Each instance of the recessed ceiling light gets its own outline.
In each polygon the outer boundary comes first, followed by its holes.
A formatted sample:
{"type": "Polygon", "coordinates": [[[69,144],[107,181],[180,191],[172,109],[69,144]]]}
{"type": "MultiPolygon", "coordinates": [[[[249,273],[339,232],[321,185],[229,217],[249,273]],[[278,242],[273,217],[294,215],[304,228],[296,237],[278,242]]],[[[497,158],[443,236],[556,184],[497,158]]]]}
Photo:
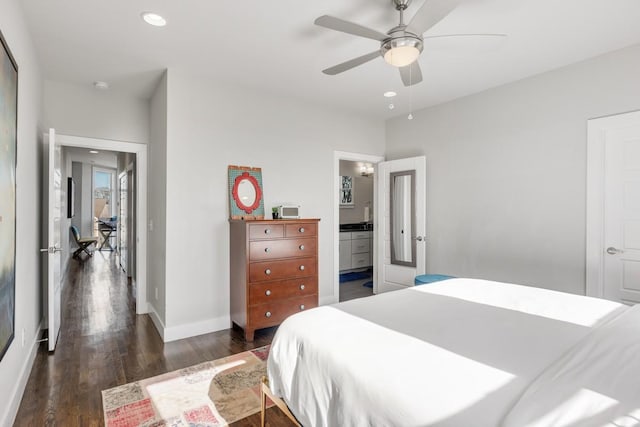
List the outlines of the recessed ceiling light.
{"type": "Polygon", "coordinates": [[[151,12],[143,12],[141,15],[142,19],[149,24],[155,26],[162,27],[166,25],[167,23],[166,19],[159,15],[155,13],[151,12]]]}
{"type": "Polygon", "coordinates": [[[100,152],[95,150],[93,150],[88,151],[92,154],[97,154],[100,152]]]}
{"type": "Polygon", "coordinates": [[[101,81],[95,81],[93,84],[96,89],[102,90],[106,90],[109,88],[109,84],[107,82],[101,81]]]}
{"type": "Polygon", "coordinates": [[[392,91],[388,91],[383,94],[385,96],[383,97],[391,98],[396,96],[397,95],[396,92],[392,91]]]}

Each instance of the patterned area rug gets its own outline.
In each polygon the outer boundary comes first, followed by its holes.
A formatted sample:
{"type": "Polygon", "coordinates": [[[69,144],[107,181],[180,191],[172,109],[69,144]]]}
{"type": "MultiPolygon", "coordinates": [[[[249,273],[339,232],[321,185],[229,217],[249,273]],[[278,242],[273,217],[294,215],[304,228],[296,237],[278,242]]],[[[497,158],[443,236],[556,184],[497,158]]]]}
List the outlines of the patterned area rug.
{"type": "MultiPolygon", "coordinates": [[[[105,425],[109,427],[130,427],[137,426],[152,427],[167,426],[176,427],[181,426],[217,427],[224,426],[260,411],[260,378],[266,375],[266,362],[270,346],[260,348],[128,384],[102,391],[105,425]]],[[[268,400],[267,404],[270,408],[274,404],[268,400]]]]}

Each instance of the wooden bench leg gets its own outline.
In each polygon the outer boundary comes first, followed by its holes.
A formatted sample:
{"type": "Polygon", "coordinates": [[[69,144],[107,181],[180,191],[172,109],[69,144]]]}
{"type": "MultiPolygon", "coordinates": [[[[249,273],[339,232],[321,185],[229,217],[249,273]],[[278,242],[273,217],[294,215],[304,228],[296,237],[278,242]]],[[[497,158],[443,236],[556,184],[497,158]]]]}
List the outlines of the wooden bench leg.
{"type": "Polygon", "coordinates": [[[266,380],[267,382],[266,377],[263,377],[261,383],[261,422],[260,426],[265,427],[266,415],[266,404],[267,396],[265,392],[263,387],[265,386],[266,380]]]}
{"type": "Polygon", "coordinates": [[[265,427],[266,417],[266,400],[268,396],[280,410],[292,421],[294,425],[298,427],[302,427],[300,423],[296,420],[295,416],[291,413],[285,402],[280,398],[273,395],[269,387],[267,377],[262,377],[261,386],[260,388],[261,392],[261,427],[265,427]]]}

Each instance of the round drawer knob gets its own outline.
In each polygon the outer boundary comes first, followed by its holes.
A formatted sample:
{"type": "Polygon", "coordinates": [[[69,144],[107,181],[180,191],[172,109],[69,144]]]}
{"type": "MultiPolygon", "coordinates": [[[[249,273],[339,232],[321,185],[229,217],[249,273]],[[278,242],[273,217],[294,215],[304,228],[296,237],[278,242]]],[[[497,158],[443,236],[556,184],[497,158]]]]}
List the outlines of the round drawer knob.
{"type": "Polygon", "coordinates": [[[270,313],[272,312],[268,311],[265,313],[265,317],[270,318],[272,314],[270,313]]]}
{"type": "Polygon", "coordinates": [[[270,252],[270,248],[268,247],[267,247],[263,250],[267,253],[270,252]]]}
{"type": "Polygon", "coordinates": [[[300,305],[300,310],[304,310],[305,308],[305,306],[304,305],[300,305]]]}
{"type": "Polygon", "coordinates": [[[304,233],[305,231],[306,230],[302,227],[300,227],[299,230],[300,233],[304,233]]]}
{"type": "Polygon", "coordinates": [[[271,270],[270,269],[266,269],[265,272],[266,275],[270,275],[271,274],[271,270]]]}
{"type": "Polygon", "coordinates": [[[304,290],[305,289],[305,285],[303,284],[301,284],[299,288],[301,289],[299,290],[304,290]]]}
{"type": "Polygon", "coordinates": [[[305,246],[304,245],[300,245],[299,248],[300,250],[304,250],[305,248],[305,246]]]}
{"type": "Polygon", "coordinates": [[[271,233],[271,229],[265,229],[265,234],[270,234],[271,233]]]}
{"type": "Polygon", "coordinates": [[[270,296],[271,295],[271,291],[270,290],[266,290],[265,294],[267,295],[265,296],[270,296]]]}
{"type": "Polygon", "coordinates": [[[302,271],[306,270],[305,269],[305,266],[303,265],[302,265],[298,268],[302,271]]]}

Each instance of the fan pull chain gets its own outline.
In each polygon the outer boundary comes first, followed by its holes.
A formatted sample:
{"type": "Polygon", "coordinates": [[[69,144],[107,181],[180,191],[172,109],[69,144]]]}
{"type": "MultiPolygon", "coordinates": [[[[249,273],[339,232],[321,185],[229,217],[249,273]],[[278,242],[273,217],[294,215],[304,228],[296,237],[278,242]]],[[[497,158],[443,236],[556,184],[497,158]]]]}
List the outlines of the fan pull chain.
{"type": "Polygon", "coordinates": [[[412,70],[413,66],[409,65],[409,84],[410,82],[409,88],[410,108],[410,112],[407,117],[408,120],[413,120],[413,113],[412,115],[413,108],[413,104],[412,100],[413,96],[413,91],[412,74],[412,70]]]}

